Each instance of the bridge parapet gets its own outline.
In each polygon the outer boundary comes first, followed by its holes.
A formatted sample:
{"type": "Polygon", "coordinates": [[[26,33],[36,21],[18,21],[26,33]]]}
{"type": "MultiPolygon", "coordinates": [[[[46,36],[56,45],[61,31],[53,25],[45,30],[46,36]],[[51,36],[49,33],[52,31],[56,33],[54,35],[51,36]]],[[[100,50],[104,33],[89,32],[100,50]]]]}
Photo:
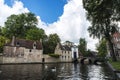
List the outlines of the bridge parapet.
{"type": "Polygon", "coordinates": [[[94,63],[92,64],[97,64],[99,62],[105,62],[105,59],[100,57],[84,57],[80,59],[80,63],[83,64],[87,64],[85,63],[89,64],[94,63]]]}

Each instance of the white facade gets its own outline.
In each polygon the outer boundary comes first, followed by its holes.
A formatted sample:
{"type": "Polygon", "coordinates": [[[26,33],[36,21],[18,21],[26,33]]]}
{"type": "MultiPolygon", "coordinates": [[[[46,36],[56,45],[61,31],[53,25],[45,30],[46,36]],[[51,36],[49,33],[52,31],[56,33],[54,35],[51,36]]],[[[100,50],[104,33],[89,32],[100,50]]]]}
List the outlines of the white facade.
{"type": "Polygon", "coordinates": [[[78,58],[79,56],[78,51],[78,47],[77,46],[73,46],[72,49],[72,59],[78,58]]]}
{"type": "Polygon", "coordinates": [[[60,43],[58,44],[57,45],[55,49],[55,54],[59,54],[60,56],[60,61],[66,62],[70,62],[74,60],[74,59],[78,59],[79,55],[78,53],[78,49],[77,46],[70,45],[72,46],[68,45],[61,45],[60,43]]]}
{"type": "Polygon", "coordinates": [[[70,51],[62,51],[62,54],[60,56],[60,60],[63,61],[71,61],[72,59],[72,52],[70,51]]]}

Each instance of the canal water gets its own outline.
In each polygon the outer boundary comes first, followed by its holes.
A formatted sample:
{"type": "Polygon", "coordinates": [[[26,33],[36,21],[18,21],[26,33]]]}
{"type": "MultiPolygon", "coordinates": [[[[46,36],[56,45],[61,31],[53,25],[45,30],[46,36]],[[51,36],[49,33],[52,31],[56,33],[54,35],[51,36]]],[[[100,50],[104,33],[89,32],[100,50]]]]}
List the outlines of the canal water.
{"type": "Polygon", "coordinates": [[[69,63],[62,63],[58,64],[30,64],[14,65],[0,65],[0,80],[116,80],[115,77],[115,76],[112,72],[107,65],[82,65],[78,63],[79,64],[69,63]]]}

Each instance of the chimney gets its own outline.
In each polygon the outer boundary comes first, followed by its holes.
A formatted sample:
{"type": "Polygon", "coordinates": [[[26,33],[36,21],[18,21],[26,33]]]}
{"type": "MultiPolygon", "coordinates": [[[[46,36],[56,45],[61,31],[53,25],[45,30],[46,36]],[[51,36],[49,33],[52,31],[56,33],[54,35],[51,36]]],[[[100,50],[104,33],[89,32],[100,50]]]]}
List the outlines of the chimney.
{"type": "Polygon", "coordinates": [[[14,37],[13,35],[11,45],[14,46],[15,39],[15,35],[14,37]]]}

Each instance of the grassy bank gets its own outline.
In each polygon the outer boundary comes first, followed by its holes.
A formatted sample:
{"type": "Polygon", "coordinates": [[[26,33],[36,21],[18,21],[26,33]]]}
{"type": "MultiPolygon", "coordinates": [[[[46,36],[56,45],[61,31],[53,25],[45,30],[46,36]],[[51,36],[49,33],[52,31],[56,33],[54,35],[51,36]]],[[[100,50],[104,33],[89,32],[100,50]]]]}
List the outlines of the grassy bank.
{"type": "Polygon", "coordinates": [[[110,64],[114,67],[113,68],[120,71],[120,61],[114,62],[110,59],[109,60],[110,64]]]}

